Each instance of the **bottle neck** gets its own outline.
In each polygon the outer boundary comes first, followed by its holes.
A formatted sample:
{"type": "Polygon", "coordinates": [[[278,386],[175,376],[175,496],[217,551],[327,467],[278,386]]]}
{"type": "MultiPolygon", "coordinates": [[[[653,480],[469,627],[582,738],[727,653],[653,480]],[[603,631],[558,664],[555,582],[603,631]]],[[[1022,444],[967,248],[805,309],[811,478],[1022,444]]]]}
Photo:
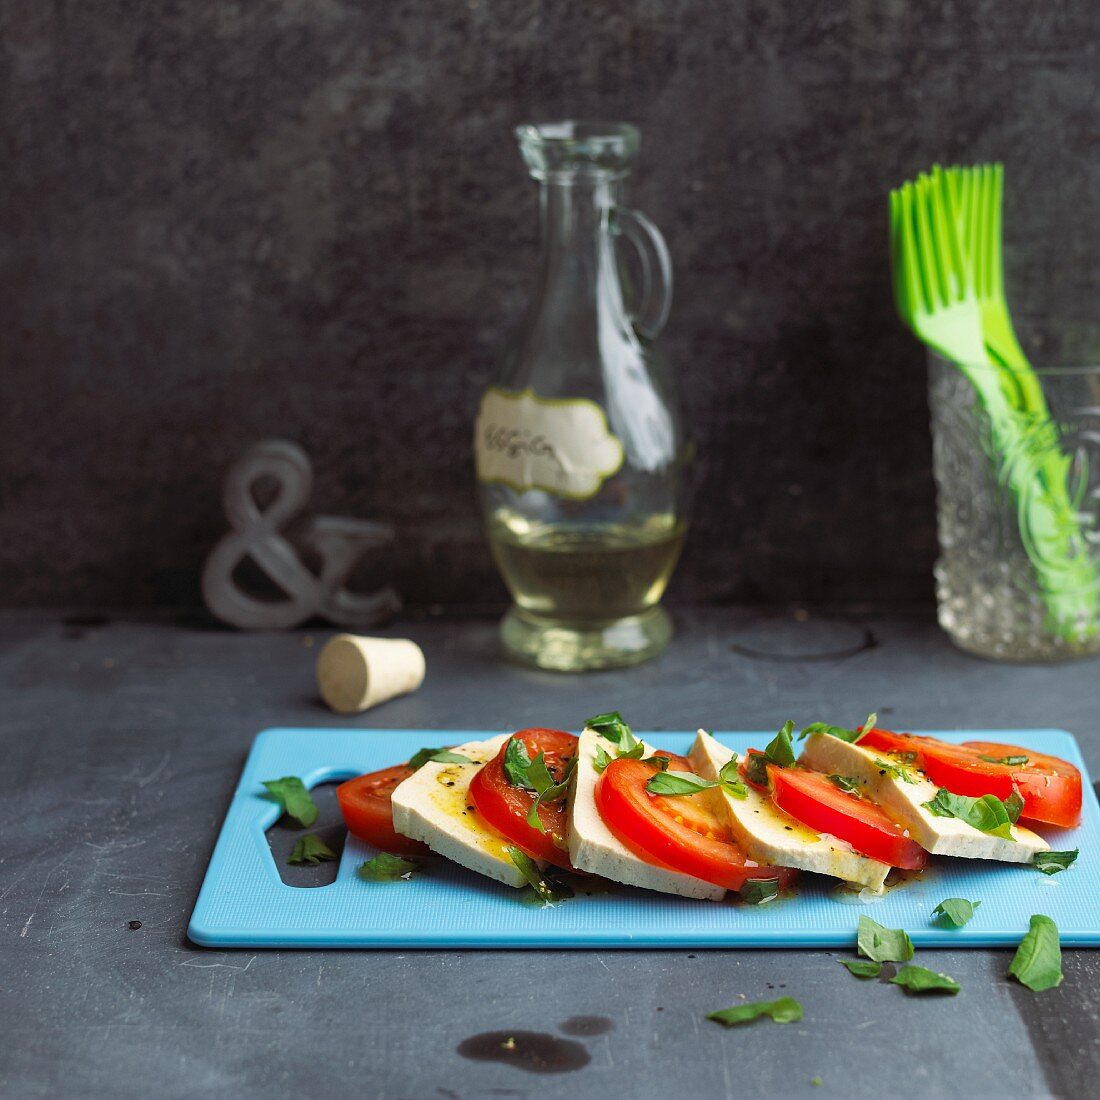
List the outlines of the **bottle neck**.
{"type": "Polygon", "coordinates": [[[574,275],[588,269],[593,277],[599,268],[608,232],[608,213],[619,203],[621,180],[613,176],[587,175],[542,180],[540,198],[544,267],[544,276],[549,278],[568,270],[574,275]]]}

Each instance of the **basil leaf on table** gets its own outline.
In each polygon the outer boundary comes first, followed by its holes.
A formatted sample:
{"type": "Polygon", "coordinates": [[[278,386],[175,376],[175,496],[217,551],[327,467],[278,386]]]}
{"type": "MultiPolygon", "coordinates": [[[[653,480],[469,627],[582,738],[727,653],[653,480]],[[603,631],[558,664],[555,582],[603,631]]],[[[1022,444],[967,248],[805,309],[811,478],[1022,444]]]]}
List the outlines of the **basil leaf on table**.
{"type": "Polygon", "coordinates": [[[857,951],[867,958],[877,962],[906,962],[913,958],[914,950],[911,939],[904,930],[887,928],[865,916],[861,915],[858,922],[857,943],[857,951]]]}
{"type": "Polygon", "coordinates": [[[379,852],[369,860],[361,864],[357,871],[359,877],[369,882],[390,883],[409,879],[420,867],[419,861],[385,852],[379,852]]]}
{"type": "Polygon", "coordinates": [[[847,968],[852,975],[862,979],[870,979],[878,976],[881,971],[881,963],[873,960],[851,960],[841,959],[840,963],[847,968]]]}
{"type": "Polygon", "coordinates": [[[564,882],[552,882],[540,872],[536,863],[525,853],[515,846],[508,846],[506,850],[513,863],[520,871],[539,898],[546,903],[557,903],[573,897],[573,890],[564,882]]]}
{"type": "Polygon", "coordinates": [[[298,839],[288,859],[289,864],[307,864],[316,865],[324,861],[331,861],[337,858],[336,854],[317,834],[307,834],[298,839]]]}
{"type": "Polygon", "coordinates": [[[315,823],[319,815],[319,811],[306,787],[300,778],[295,776],[289,776],[262,782],[271,798],[281,806],[285,814],[295,820],[303,827],[309,827],[315,823]]]}
{"type": "Polygon", "coordinates": [[[408,761],[408,766],[416,770],[429,762],[452,763],[474,763],[469,758],[453,752],[447,748],[421,748],[408,761]]]}
{"type": "Polygon", "coordinates": [[[956,927],[962,927],[973,917],[974,912],[981,902],[958,898],[948,898],[938,904],[932,912],[932,917],[944,917],[956,927]]]}
{"type": "Polygon", "coordinates": [[[1061,984],[1063,978],[1058,930],[1053,920],[1042,914],[1031,915],[1029,931],[1024,935],[1007,973],[1029,989],[1038,992],[1053,988],[1061,984]]]}
{"type": "Polygon", "coordinates": [[[1035,853],[1031,862],[1038,870],[1047,875],[1056,874],[1072,865],[1079,855],[1079,848],[1069,851],[1043,851],[1035,853]]]}
{"type": "Polygon", "coordinates": [[[738,894],[743,902],[750,905],[759,905],[764,904],[777,898],[779,894],[779,881],[777,877],[768,879],[747,879],[740,889],[738,894]]]}
{"type": "Polygon", "coordinates": [[[936,993],[957,994],[960,989],[959,983],[951,977],[920,966],[910,964],[901,967],[895,976],[889,979],[890,983],[902,986],[908,994],[936,993]]]}
{"type": "Polygon", "coordinates": [[[933,799],[921,805],[936,816],[958,818],[979,831],[1014,841],[1012,833],[1012,818],[1005,802],[990,794],[979,797],[956,795],[941,787],[933,799]]]}
{"type": "Polygon", "coordinates": [[[717,1022],[727,1027],[739,1025],[766,1016],[770,1017],[776,1023],[796,1022],[803,1018],[803,1010],[799,1002],[788,996],[784,996],[773,1001],[748,1003],[709,1013],[706,1018],[717,1022]]]}

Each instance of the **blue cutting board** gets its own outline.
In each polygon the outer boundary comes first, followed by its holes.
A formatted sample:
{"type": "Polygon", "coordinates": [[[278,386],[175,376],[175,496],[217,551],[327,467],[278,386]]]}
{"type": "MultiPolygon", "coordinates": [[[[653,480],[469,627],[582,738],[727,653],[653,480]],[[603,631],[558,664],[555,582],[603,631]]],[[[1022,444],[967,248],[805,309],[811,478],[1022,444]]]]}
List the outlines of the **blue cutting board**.
{"type": "MultiPolygon", "coordinates": [[[[265,836],[280,812],[264,795],[262,780],[298,774],[308,786],[347,778],[405,760],[423,745],[457,744],[494,736],[486,731],[271,729],[257,735],[223,826],[188,928],[191,941],[210,947],[419,948],[669,948],[852,947],[859,913],[887,926],[905,928],[917,945],[976,947],[1018,944],[1034,912],[1052,917],[1066,946],[1100,945],[1100,811],[1074,737],[1059,729],[935,733],[946,740],[982,739],[1024,746],[1069,760],[1083,771],[1086,801],[1080,827],[1044,834],[1055,850],[1082,849],[1071,869],[1049,877],[1029,867],[935,857],[922,879],[894,888],[879,902],[863,903],[835,889],[835,880],[803,873],[794,896],[761,906],[688,900],[627,887],[599,888],[557,906],[538,908],[520,901],[520,892],[486,879],[441,858],[429,860],[411,880],[387,884],[365,883],[354,872],[374,850],[349,836],[334,883],[320,887],[291,887],[281,881],[265,836]],[[943,928],[931,919],[931,909],[948,896],[982,901],[972,920],[962,929],[943,928]]],[[[739,752],[766,744],[774,733],[718,733],[718,739],[739,752]]],[[[641,733],[656,747],[686,753],[694,735],[688,733],[641,733]]]]}

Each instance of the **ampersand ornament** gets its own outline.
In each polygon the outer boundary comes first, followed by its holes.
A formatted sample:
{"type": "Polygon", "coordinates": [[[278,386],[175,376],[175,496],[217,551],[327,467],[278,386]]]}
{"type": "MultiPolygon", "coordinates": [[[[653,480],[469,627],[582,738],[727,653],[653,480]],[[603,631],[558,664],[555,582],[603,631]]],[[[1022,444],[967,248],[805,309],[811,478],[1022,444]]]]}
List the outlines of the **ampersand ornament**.
{"type": "Polygon", "coordinates": [[[223,508],[232,529],[218,542],[207,559],[202,576],[202,592],[207,607],[219,620],[242,629],[288,629],[316,616],[342,626],[367,628],[393,615],[400,607],[400,598],[390,585],[368,595],[347,590],[347,578],[365,553],[391,544],[395,533],[389,524],[339,517],[317,517],[310,521],[300,539],[320,560],[319,572],[312,571],[280,530],[306,506],[312,489],[312,466],[303,449],[294,443],[271,439],[253,446],[230,468],[223,490],[223,508]],[[242,590],[234,574],[244,559],[251,559],[286,598],[272,601],[242,590]],[[275,498],[262,509],[253,492],[263,478],[276,484],[275,498]]]}

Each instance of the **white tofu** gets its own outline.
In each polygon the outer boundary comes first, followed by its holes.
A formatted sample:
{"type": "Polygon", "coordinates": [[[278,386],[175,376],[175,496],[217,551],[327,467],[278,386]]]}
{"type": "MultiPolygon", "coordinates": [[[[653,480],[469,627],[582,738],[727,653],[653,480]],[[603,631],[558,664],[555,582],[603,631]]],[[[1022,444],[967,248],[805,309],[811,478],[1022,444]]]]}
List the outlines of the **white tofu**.
{"type": "Polygon", "coordinates": [[[912,766],[906,769],[913,783],[891,776],[875,763],[875,758],[897,764],[886,753],[861,747],[824,733],[809,736],[800,757],[800,763],[819,772],[844,775],[859,783],[872,800],[878,803],[890,818],[907,830],[909,835],[930,853],[968,858],[983,858],[1015,863],[1028,863],[1036,852],[1048,850],[1050,845],[1027,828],[1012,826],[1013,840],[987,834],[954,817],[942,817],[933,814],[922,805],[935,797],[938,787],[912,766]]]}
{"type": "MultiPolygon", "coordinates": [[[[595,786],[600,777],[594,766],[595,750],[601,746],[610,756],[615,757],[616,746],[587,728],[582,733],[579,741],[577,765],[569,799],[569,854],[574,867],[623,884],[699,899],[720,900],[726,895],[724,889],[691,876],[647,863],[624,846],[610,831],[599,816],[594,799],[595,786]]],[[[646,755],[652,754],[653,747],[646,745],[646,755]]]]}
{"type": "MultiPolygon", "coordinates": [[[[817,833],[776,807],[770,798],[746,783],[747,797],[741,800],[723,791],[721,795],[734,839],[749,857],[755,861],[829,875],[863,887],[874,893],[882,893],[890,865],[861,855],[846,842],[834,836],[817,833]]],[[[691,752],[691,758],[695,771],[704,778],[716,780],[722,767],[732,758],[733,752],[700,729],[691,752]]]]}
{"type": "Polygon", "coordinates": [[[471,779],[481,766],[496,755],[510,734],[503,734],[488,740],[456,746],[453,751],[470,759],[471,764],[428,762],[395,788],[392,797],[394,827],[398,833],[425,843],[435,852],[473,871],[518,889],[526,885],[526,880],[507,853],[509,842],[480,819],[470,806],[468,790],[471,779]]]}

